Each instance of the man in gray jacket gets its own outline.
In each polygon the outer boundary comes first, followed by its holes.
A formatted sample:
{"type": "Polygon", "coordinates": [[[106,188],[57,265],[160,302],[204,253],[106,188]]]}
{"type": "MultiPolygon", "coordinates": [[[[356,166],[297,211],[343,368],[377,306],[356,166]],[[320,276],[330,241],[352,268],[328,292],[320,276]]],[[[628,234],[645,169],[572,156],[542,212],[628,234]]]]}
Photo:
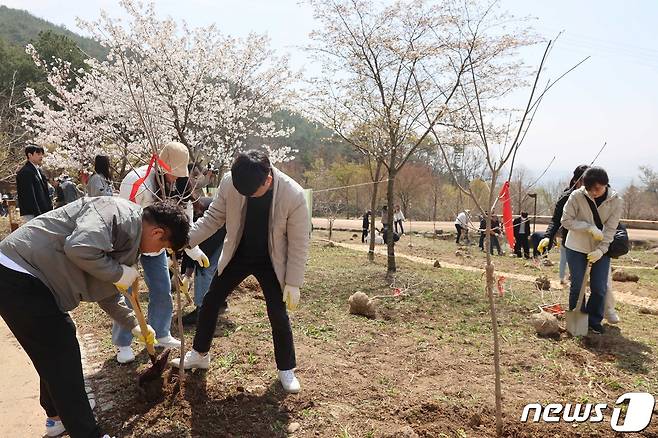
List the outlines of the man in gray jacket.
{"type": "MultiPolygon", "coordinates": [[[[194,246],[205,240],[225,225],[226,234],[217,272],[200,307],[193,347],[185,356],[185,368],[208,368],[210,359],[209,352],[220,308],[234,288],[250,275],[255,275],[264,293],[268,315],[272,329],[274,347],[279,379],[287,392],[294,393],[300,391],[300,384],[294,374],[296,363],[292,332],[286,308],[293,311],[298,304],[303,281],[310,237],[309,217],[303,189],[292,179],[271,165],[268,156],[262,152],[254,150],[237,155],[230,172],[222,180],[216,197],[202,218],[193,225],[190,234],[190,245],[194,246]]],[[[172,363],[178,367],[179,360],[175,359],[172,363]]]]}
{"type": "Polygon", "coordinates": [[[86,395],[75,326],[67,312],[77,307],[81,301],[97,302],[105,312],[139,338],[154,338],[153,329],[149,327],[149,333],[142,334],[133,313],[118,296],[118,289],[127,290],[139,274],[134,267],[140,253],[157,251],[168,247],[178,249],[186,245],[190,223],[181,208],[173,204],[157,203],[144,209],[126,200],[110,197],[81,199],[56,210],[40,215],[11,234],[0,243],[0,314],[32,361],[40,377],[40,401],[48,417],[46,432],[49,436],[55,436],[67,430],[71,437],[102,437],[86,395]]]}

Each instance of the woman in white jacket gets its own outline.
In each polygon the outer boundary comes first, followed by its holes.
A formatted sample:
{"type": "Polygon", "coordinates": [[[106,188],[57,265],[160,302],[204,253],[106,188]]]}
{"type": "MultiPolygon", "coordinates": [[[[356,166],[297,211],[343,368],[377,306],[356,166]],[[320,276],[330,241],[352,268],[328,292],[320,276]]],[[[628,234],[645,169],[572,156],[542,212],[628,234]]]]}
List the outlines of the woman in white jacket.
{"type": "Polygon", "coordinates": [[[591,292],[585,310],[589,315],[589,326],[594,333],[603,333],[603,328],[601,324],[604,314],[605,298],[608,287],[608,279],[610,268],[610,258],[606,254],[613,239],[622,214],[623,206],[622,198],[608,186],[609,179],[605,170],[599,167],[591,167],[583,175],[583,187],[573,192],[565,205],[561,223],[563,227],[569,230],[565,244],[571,279],[569,309],[576,307],[587,264],[591,263],[590,286],[591,292]],[[603,225],[602,231],[597,227],[590,201],[596,209],[603,225]]]}

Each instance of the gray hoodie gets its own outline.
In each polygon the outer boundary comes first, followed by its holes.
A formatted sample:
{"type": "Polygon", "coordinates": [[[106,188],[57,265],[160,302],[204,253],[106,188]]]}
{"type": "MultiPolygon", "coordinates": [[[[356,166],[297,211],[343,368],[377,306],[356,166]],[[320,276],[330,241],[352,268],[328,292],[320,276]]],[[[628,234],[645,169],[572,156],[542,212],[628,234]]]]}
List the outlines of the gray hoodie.
{"type": "Polygon", "coordinates": [[[613,239],[623,212],[623,199],[609,187],[607,197],[597,209],[603,225],[603,241],[595,242],[588,230],[592,227],[596,227],[592,211],[586,198],[593,200],[586,191],[585,186],[571,192],[564,208],[561,223],[569,232],[566,239],[565,246],[571,250],[583,253],[589,253],[599,248],[605,254],[608,250],[609,246],[613,239]]]}
{"type": "Polygon", "coordinates": [[[142,208],[133,203],[116,197],[89,198],[85,197],[60,208],[39,216],[19,228],[0,243],[0,252],[43,282],[52,292],[59,308],[64,312],[74,309],[81,301],[96,302],[116,321],[130,330],[138,324],[133,313],[125,304],[113,283],[122,277],[122,264],[131,266],[137,263],[142,229],[142,208]]]}

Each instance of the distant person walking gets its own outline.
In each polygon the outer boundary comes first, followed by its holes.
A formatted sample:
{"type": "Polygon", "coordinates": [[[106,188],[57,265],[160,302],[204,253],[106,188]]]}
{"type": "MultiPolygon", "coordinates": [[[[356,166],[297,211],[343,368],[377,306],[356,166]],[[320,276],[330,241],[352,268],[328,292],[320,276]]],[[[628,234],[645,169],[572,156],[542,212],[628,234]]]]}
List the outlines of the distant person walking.
{"type": "Polygon", "coordinates": [[[459,246],[462,233],[466,241],[466,242],[470,244],[470,240],[468,234],[468,228],[470,224],[471,217],[470,216],[470,210],[466,209],[457,215],[455,222],[456,234],[456,242],[459,246]]]}
{"type": "Polygon", "coordinates": [[[35,217],[40,215],[53,209],[52,201],[49,193],[48,182],[47,178],[40,168],[44,154],[44,148],[34,145],[30,145],[25,148],[25,153],[27,160],[25,164],[17,173],[16,179],[18,202],[22,219],[26,222],[31,220],[35,217]]]}
{"type": "Polygon", "coordinates": [[[370,230],[370,219],[372,215],[371,211],[369,210],[364,213],[364,214],[362,218],[362,243],[365,243],[365,241],[369,234],[370,230]]]}
{"type": "Polygon", "coordinates": [[[403,222],[406,220],[404,215],[401,209],[400,205],[395,205],[394,216],[394,218],[395,232],[399,234],[400,235],[404,234],[403,222]]]}
{"type": "Polygon", "coordinates": [[[113,190],[109,156],[103,155],[95,155],[94,168],[95,173],[89,178],[87,185],[87,195],[90,197],[105,196],[113,196],[113,190]]]}

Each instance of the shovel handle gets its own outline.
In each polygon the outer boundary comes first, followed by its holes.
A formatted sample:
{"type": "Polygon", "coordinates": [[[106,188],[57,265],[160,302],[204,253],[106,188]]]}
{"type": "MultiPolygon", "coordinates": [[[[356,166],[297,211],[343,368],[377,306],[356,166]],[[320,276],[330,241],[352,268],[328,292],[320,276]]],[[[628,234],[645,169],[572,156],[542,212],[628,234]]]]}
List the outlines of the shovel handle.
{"type": "Polygon", "coordinates": [[[128,291],[124,292],[124,293],[128,298],[132,306],[140,328],[145,340],[147,352],[148,352],[149,356],[155,357],[155,349],[153,343],[148,341],[148,327],[138,299],[139,289],[139,281],[137,278],[132,285],[132,294],[128,291]]]}

